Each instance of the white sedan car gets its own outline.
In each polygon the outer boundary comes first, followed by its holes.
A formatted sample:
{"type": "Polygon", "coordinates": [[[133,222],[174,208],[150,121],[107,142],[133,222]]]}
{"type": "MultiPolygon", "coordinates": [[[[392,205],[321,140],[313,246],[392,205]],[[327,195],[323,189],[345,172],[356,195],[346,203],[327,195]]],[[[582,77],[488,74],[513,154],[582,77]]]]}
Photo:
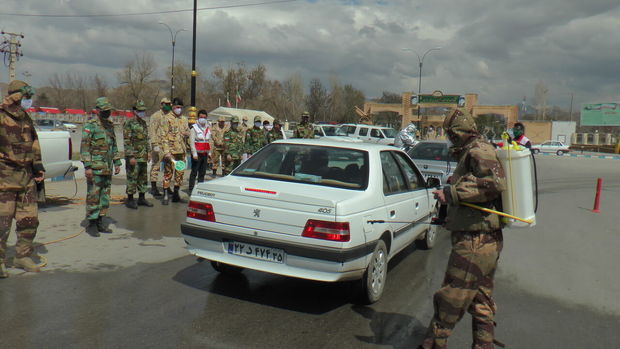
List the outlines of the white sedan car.
{"type": "Polygon", "coordinates": [[[532,145],[531,150],[533,154],[540,153],[554,153],[558,155],[562,155],[570,152],[569,146],[568,146],[563,143],[559,141],[554,141],[550,140],[540,144],[532,145]]]}
{"type": "Polygon", "coordinates": [[[424,248],[431,248],[436,240],[437,225],[430,224],[436,220],[437,203],[430,191],[440,182],[436,179],[426,181],[411,159],[401,150],[389,146],[364,143],[345,143],[326,140],[293,139],[276,141],[261,150],[226,177],[198,184],[193,191],[188,206],[186,222],[180,226],[190,253],[210,261],[214,268],[222,273],[239,272],[245,268],[287,276],[327,282],[358,280],[364,303],[376,302],[381,296],[386,282],[388,261],[416,240],[424,248]]]}

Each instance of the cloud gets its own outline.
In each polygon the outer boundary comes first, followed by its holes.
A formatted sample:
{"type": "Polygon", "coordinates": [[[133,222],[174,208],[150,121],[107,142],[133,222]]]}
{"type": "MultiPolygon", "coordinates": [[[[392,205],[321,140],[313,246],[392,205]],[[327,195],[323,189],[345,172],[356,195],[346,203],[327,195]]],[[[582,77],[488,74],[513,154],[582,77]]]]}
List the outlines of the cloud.
{"type": "MultiPolygon", "coordinates": [[[[264,63],[271,78],[283,79],[299,71],[307,83],[316,76],[327,83],[328,74],[337,73],[342,83],[352,83],[370,96],[379,96],[384,89],[395,92],[417,90],[418,62],[416,53],[401,51],[404,46],[421,53],[440,45],[442,50],[429,53],[423,61],[422,92],[441,90],[447,93],[479,93],[481,102],[489,104],[517,104],[523,95],[532,96],[535,83],[543,80],[550,90],[550,103],[568,104],[567,94],[575,93],[575,103],[606,98],[617,101],[619,86],[615,78],[620,72],[616,49],[620,43],[620,9],[617,0],[597,0],[586,2],[575,0],[508,0],[501,2],[486,0],[421,2],[408,0],[379,1],[373,0],[317,0],[232,9],[203,11],[199,12],[197,44],[198,68],[205,73],[215,66],[244,62],[249,65],[264,63]]],[[[191,29],[191,12],[149,16],[82,18],[0,17],[4,30],[21,31],[27,36],[22,40],[24,56],[18,64],[18,72],[29,71],[34,84],[43,85],[52,73],[71,71],[103,74],[111,84],[116,83],[115,72],[120,70],[136,51],[144,50],[152,52],[158,64],[161,78],[170,63],[171,44],[169,31],[157,22],[163,21],[176,29],[191,29]]],[[[60,0],[39,1],[7,0],[0,12],[88,14],[95,13],[131,13],[183,9],[190,7],[187,1],[175,0],[94,1],[60,0]]],[[[180,32],[177,37],[176,56],[179,62],[191,63],[191,32],[180,32]]],[[[249,3],[244,0],[214,1],[208,5],[249,3]]]]}

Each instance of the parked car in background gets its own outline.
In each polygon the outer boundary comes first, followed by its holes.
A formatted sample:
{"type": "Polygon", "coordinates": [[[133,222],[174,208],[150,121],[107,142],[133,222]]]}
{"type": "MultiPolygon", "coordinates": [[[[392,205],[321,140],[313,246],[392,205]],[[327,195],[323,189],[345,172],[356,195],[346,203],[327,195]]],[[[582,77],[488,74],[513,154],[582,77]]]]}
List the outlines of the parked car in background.
{"type": "Polygon", "coordinates": [[[358,285],[365,303],[376,302],[381,296],[385,285],[389,260],[416,240],[424,248],[432,248],[436,240],[437,226],[429,224],[438,214],[437,203],[431,192],[440,182],[434,178],[427,182],[414,163],[404,152],[394,147],[363,143],[347,143],[313,139],[279,140],[263,148],[226,177],[200,183],[194,188],[188,205],[186,222],[181,225],[182,233],[191,254],[211,261],[212,266],[221,273],[238,273],[244,268],[293,277],[328,282],[359,280],[358,285]]]}
{"type": "Polygon", "coordinates": [[[64,129],[68,131],[73,132],[73,133],[77,131],[77,125],[66,121],[61,121],[61,124],[64,129]]]}
{"type": "Polygon", "coordinates": [[[548,141],[538,144],[532,145],[531,151],[535,154],[538,153],[554,153],[558,155],[562,155],[566,153],[570,152],[569,146],[568,146],[563,143],[559,141],[548,140],[548,141]]]}
{"type": "MultiPolygon", "coordinates": [[[[46,179],[50,180],[57,177],[63,177],[77,169],[73,164],[71,159],[72,157],[73,147],[70,135],[67,131],[48,131],[37,129],[37,134],[41,150],[43,165],[45,169],[45,175],[46,179]]],[[[45,198],[45,185],[38,185],[39,193],[38,202],[44,202],[45,198]]]]}
{"type": "Polygon", "coordinates": [[[346,133],[341,129],[340,125],[322,124],[314,124],[314,132],[315,138],[326,138],[330,140],[346,142],[361,142],[363,141],[355,138],[348,137],[346,133]]]}
{"type": "Polygon", "coordinates": [[[413,160],[427,178],[432,177],[440,179],[441,184],[446,184],[448,179],[452,174],[457,164],[457,162],[449,156],[449,148],[451,144],[447,141],[439,140],[428,140],[424,141],[420,141],[406,152],[413,160]]]}
{"type": "Polygon", "coordinates": [[[340,134],[345,134],[350,137],[359,139],[367,143],[376,143],[388,145],[394,145],[395,138],[399,132],[389,127],[363,124],[342,124],[340,134]]]}

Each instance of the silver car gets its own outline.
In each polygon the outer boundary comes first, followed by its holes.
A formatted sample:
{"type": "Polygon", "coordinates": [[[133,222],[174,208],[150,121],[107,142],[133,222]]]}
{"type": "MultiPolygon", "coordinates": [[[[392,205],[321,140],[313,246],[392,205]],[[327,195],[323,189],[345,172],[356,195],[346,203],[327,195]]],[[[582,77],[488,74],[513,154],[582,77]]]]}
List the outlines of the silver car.
{"type": "Polygon", "coordinates": [[[452,174],[457,164],[457,162],[449,156],[449,148],[452,144],[448,141],[436,140],[429,140],[425,141],[421,141],[406,152],[414,161],[423,174],[428,178],[432,177],[439,178],[442,184],[446,184],[448,179],[452,174]]]}

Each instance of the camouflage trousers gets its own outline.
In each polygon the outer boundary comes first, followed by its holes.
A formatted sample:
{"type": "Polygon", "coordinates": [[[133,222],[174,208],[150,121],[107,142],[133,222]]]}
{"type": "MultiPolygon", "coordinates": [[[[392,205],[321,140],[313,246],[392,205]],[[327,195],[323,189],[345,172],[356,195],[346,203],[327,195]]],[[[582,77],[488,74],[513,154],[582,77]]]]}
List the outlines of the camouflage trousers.
{"type": "Polygon", "coordinates": [[[16,219],[16,232],[17,236],[16,249],[16,255],[18,258],[30,256],[33,250],[33,243],[39,223],[38,218],[38,208],[36,200],[36,190],[33,182],[25,189],[21,191],[0,191],[0,263],[5,261],[6,254],[7,242],[10,232],[12,221],[16,219]]]}
{"type": "Polygon", "coordinates": [[[92,179],[87,181],[86,217],[89,220],[94,220],[107,215],[107,211],[109,207],[110,194],[111,190],[111,183],[112,175],[93,175],[92,179]]]}
{"type": "Polygon", "coordinates": [[[494,282],[494,276],[500,253],[503,247],[503,238],[501,230],[489,233],[452,232],[452,251],[449,258],[448,265],[442,287],[434,294],[434,315],[429,326],[425,339],[421,347],[425,349],[440,349],[447,348],[447,342],[456,324],[462,317],[466,311],[472,315],[473,349],[480,349],[494,348],[494,317],[496,310],[496,305],[492,297],[494,282]]]}
{"type": "Polygon", "coordinates": [[[129,160],[130,159],[126,158],[126,171],[127,181],[126,194],[132,195],[136,193],[136,191],[140,193],[146,193],[148,185],[147,178],[147,166],[148,166],[146,162],[138,162],[134,165],[129,165],[129,160]]]}
{"type": "Polygon", "coordinates": [[[225,161],[222,156],[223,150],[223,148],[219,148],[215,147],[211,150],[211,160],[212,170],[217,170],[220,164],[220,158],[222,162],[222,166],[224,166],[225,161]]]}
{"type": "Polygon", "coordinates": [[[150,181],[153,182],[157,182],[160,170],[161,164],[162,159],[159,151],[152,151],[151,154],[151,160],[150,181]]]}
{"type": "Polygon", "coordinates": [[[224,162],[223,175],[227,175],[238,166],[241,164],[241,159],[235,159],[234,156],[232,161],[225,160],[224,162]]]}
{"type": "MultiPolygon", "coordinates": [[[[163,187],[165,189],[169,188],[172,180],[173,175],[174,173],[174,186],[181,186],[183,181],[184,171],[176,171],[174,168],[173,162],[167,159],[164,166],[163,187]]],[[[173,158],[178,161],[186,161],[185,154],[172,154],[173,158]]]]}

